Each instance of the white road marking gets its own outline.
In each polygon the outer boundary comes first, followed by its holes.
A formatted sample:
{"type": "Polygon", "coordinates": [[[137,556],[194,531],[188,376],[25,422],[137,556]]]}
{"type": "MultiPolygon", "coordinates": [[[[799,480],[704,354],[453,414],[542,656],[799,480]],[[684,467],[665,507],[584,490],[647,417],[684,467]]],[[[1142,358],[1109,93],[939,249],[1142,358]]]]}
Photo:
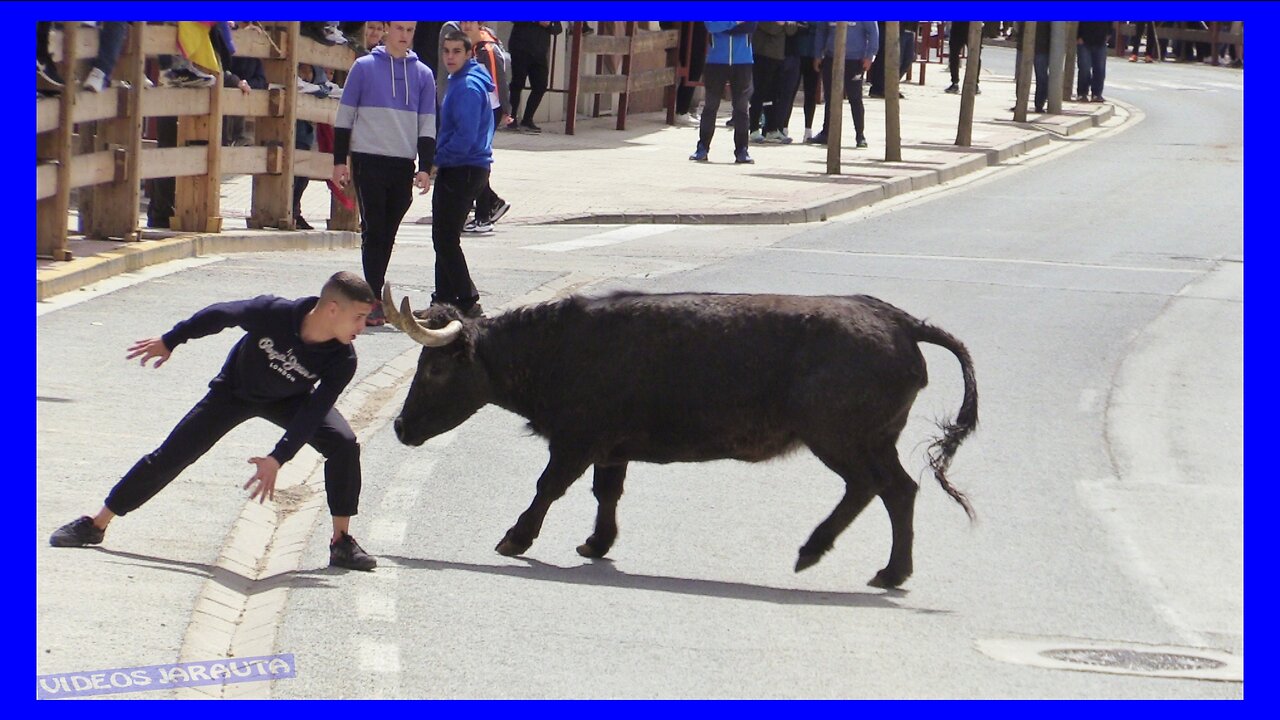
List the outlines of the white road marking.
{"type": "Polygon", "coordinates": [[[223,256],[202,257],[181,259],[108,278],[76,290],[59,294],[49,299],[37,302],[37,317],[81,303],[147,281],[197,267],[225,260],[223,256]]]}
{"type": "Polygon", "coordinates": [[[421,487],[416,483],[410,483],[406,482],[395,485],[388,490],[382,499],[382,511],[385,514],[414,507],[421,487]]]}
{"type": "Polygon", "coordinates": [[[357,596],[357,612],[361,618],[380,621],[393,622],[397,621],[396,603],[395,598],[382,592],[363,589],[357,596]]]}
{"type": "Polygon", "coordinates": [[[899,253],[881,253],[778,247],[770,247],[763,250],[774,252],[785,252],[815,254],[843,255],[876,258],[897,259],[914,259],[932,261],[945,261],[1008,264],[1076,268],[1092,270],[1107,270],[1198,275],[1204,274],[1204,269],[1159,268],[1132,266],[1106,265],[1057,261],[936,255],[899,253]]]}
{"type": "Polygon", "coordinates": [[[358,653],[361,670],[383,673],[391,673],[398,674],[400,670],[399,647],[395,644],[379,642],[362,638],[359,640],[358,653]]]}
{"type": "Polygon", "coordinates": [[[407,526],[405,522],[380,518],[374,520],[370,525],[368,533],[368,543],[383,553],[399,550],[403,545],[407,526]]]}
{"type": "Polygon", "coordinates": [[[522,249],[526,249],[547,252],[564,252],[582,249],[606,246],[661,234],[684,227],[679,225],[649,224],[642,224],[623,227],[570,240],[538,245],[523,246],[522,249]]]}

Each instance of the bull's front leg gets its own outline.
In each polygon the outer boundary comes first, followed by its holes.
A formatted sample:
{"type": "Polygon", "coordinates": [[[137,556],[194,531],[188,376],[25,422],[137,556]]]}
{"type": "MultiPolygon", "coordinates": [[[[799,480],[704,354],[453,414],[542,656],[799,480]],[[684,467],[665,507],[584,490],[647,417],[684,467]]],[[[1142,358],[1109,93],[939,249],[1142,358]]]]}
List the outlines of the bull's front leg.
{"type": "Polygon", "coordinates": [[[591,558],[601,558],[605,556],[617,538],[616,508],[622,494],[627,465],[623,463],[619,465],[595,465],[593,491],[598,503],[598,509],[594,532],[577,550],[581,556],[591,558]]]}
{"type": "Polygon", "coordinates": [[[553,502],[563,496],[571,484],[584,473],[589,463],[585,453],[559,450],[553,446],[549,462],[538,481],[536,494],[532,502],[495,548],[497,552],[505,556],[516,556],[526,551],[538,536],[547,511],[553,502]]]}

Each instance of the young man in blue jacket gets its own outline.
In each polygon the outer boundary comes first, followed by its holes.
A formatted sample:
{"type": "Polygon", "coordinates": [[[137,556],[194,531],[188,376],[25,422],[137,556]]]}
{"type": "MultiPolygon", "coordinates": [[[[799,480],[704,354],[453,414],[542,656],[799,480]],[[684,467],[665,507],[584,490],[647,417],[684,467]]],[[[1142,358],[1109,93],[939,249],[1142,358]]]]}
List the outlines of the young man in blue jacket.
{"type": "Polygon", "coordinates": [[[716,116],[726,82],[730,85],[732,98],[735,153],[735,164],[754,164],[748,152],[749,128],[749,105],[752,93],[753,59],[752,39],[757,23],[751,22],[717,21],[705,23],[709,37],[703,76],[706,94],[700,125],[700,138],[694,153],[690,157],[691,161],[708,162],[709,149],[716,127],[716,116]]]}
{"type": "MultiPolygon", "coordinates": [[[[864,109],[862,95],[862,84],[865,74],[870,68],[879,49],[879,35],[876,22],[847,22],[847,36],[844,61],[838,63],[833,59],[836,27],[836,23],[819,23],[815,31],[815,53],[822,57],[820,61],[824,88],[830,88],[837,72],[842,76],[845,96],[849,101],[855,127],[857,148],[866,148],[864,109]]],[[[817,144],[828,144],[828,126],[831,110],[830,95],[827,91],[822,130],[806,142],[817,144]]],[[[815,57],[815,66],[820,62],[815,57]]]]}
{"type": "Polygon", "coordinates": [[[472,204],[487,185],[492,163],[492,144],[496,122],[489,94],[498,88],[489,72],[472,57],[472,42],[466,32],[451,29],[444,37],[441,48],[441,61],[448,74],[448,85],[440,106],[440,125],[435,157],[437,171],[432,202],[432,239],[436,255],[435,270],[435,289],[431,298],[432,304],[452,304],[469,317],[478,317],[484,313],[478,303],[479,294],[472,280],[460,243],[461,234],[472,204]]]}
{"type": "Polygon", "coordinates": [[[111,490],[96,517],[84,516],[58,529],[49,540],[55,548],[101,544],[110,521],[140,508],[235,427],[252,418],[264,418],[286,430],[269,454],[248,459],[257,469],[244,488],[255,486],[250,498],[273,499],[278,468],[293,458],[304,444],[310,444],[325,457],[325,487],[334,530],[330,546],[330,566],[372,571],[377,561],[362,550],[349,533],[350,518],[357,513],[361,484],[360,447],[350,426],[333,405],[353,376],[358,362],[352,341],[362,331],[375,299],[369,284],[351,272],[338,272],[325,283],[320,295],[291,300],[265,295],[248,300],[210,305],[159,337],[136,341],[129,349],[128,359],[140,358],[142,366],[154,359],[158,369],[181,343],[237,326],[247,331],[230,352],[220,372],[209,384],[210,390],[178,424],[159,448],[139,460],[111,490]]]}

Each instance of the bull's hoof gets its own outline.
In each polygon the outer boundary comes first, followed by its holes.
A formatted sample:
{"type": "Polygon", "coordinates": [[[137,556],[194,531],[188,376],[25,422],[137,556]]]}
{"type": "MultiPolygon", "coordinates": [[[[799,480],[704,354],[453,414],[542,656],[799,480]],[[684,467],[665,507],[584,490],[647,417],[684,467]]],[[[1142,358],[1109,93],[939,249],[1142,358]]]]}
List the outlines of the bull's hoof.
{"type": "Polygon", "coordinates": [[[894,572],[889,572],[887,568],[880,570],[867,584],[870,586],[885,589],[892,589],[897,588],[903,584],[908,578],[910,574],[902,574],[894,572]]]}
{"type": "Polygon", "coordinates": [[[821,554],[800,554],[795,565],[795,572],[800,572],[817,564],[821,558],[821,554]]]}
{"type": "Polygon", "coordinates": [[[531,543],[522,543],[514,541],[509,538],[505,538],[494,548],[499,554],[510,557],[522,555],[531,545],[531,543]]]}
{"type": "Polygon", "coordinates": [[[592,538],[577,547],[576,550],[579,555],[585,558],[598,559],[605,557],[611,547],[607,545],[602,545],[594,543],[592,538]]]}

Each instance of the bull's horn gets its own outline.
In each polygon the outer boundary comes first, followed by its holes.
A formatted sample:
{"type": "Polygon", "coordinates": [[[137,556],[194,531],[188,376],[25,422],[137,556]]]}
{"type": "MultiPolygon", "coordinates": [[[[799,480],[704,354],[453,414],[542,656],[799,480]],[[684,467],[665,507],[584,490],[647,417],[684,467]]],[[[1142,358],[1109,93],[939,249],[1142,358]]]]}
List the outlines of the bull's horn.
{"type": "Polygon", "coordinates": [[[462,322],[453,320],[440,330],[431,329],[419,323],[412,313],[407,296],[403,297],[401,306],[398,312],[392,298],[389,282],[383,286],[383,310],[389,322],[416,341],[427,347],[438,347],[450,344],[461,334],[462,322]]]}

